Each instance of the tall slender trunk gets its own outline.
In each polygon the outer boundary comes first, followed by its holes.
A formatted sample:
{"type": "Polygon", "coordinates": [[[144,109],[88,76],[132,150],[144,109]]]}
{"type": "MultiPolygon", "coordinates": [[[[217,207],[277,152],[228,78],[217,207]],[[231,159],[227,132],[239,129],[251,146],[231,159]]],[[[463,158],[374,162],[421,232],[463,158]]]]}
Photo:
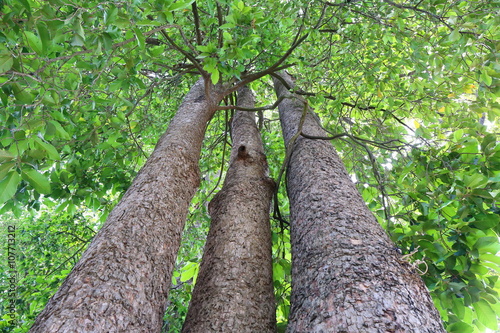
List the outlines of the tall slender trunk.
{"type": "MultiPolygon", "coordinates": [[[[287,176],[287,186],[291,209],[292,277],[291,310],[287,332],[444,332],[439,315],[422,280],[406,262],[402,261],[393,244],[366,205],[350,178],[343,164],[331,143],[323,140],[312,140],[299,136],[292,147],[290,141],[297,131],[305,103],[298,97],[289,93],[281,81],[274,78],[275,88],[278,97],[289,96],[278,106],[286,147],[292,150],[287,176]]],[[[320,126],[313,111],[309,109],[301,132],[311,136],[328,136],[320,126]]],[[[284,72],[281,77],[292,87],[294,82],[284,72]]]]}
{"type": "MultiPolygon", "coordinates": [[[[230,166],[227,172],[223,187],[209,204],[209,210],[212,220],[197,281],[182,332],[257,332],[262,333],[275,331],[275,309],[272,279],[271,236],[269,218],[270,205],[275,183],[267,177],[268,169],[261,139],[252,113],[237,110],[232,122],[232,130],[233,144],[230,161],[230,166]]],[[[254,103],[252,93],[247,87],[239,91],[238,106],[253,107],[254,103]]]]}
{"type": "Polygon", "coordinates": [[[56,294],[52,297],[31,328],[31,332],[160,332],[174,265],[189,204],[199,183],[199,172],[198,161],[207,122],[212,117],[221,98],[215,90],[212,96],[205,97],[204,83],[201,78],[191,89],[171,122],[167,131],[160,139],[154,151],[121,200],[110,214],[106,222],[56,294]]]}

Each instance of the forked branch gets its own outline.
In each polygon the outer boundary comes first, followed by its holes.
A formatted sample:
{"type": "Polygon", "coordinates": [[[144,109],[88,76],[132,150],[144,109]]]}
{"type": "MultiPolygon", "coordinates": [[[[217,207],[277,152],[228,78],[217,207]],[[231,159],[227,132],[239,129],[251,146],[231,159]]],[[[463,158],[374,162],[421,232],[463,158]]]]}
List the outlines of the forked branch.
{"type": "Polygon", "coordinates": [[[274,64],[265,70],[255,73],[249,75],[243,78],[228,90],[227,93],[230,93],[249,83],[262,77],[266,75],[271,74],[283,69],[293,66],[292,64],[288,65],[280,66],[292,53],[308,36],[308,32],[305,35],[297,39],[281,58],[277,60],[274,64]]]}

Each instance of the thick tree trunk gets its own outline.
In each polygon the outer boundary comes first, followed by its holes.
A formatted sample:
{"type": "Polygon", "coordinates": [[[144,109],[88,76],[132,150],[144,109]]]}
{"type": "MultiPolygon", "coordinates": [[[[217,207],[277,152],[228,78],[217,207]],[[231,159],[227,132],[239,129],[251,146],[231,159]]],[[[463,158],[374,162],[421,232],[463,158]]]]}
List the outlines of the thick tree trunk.
{"type": "Polygon", "coordinates": [[[59,290],[50,300],[31,328],[30,332],[160,332],[172,273],[190,201],[199,183],[199,172],[198,161],[207,122],[213,115],[220,98],[215,91],[210,98],[205,98],[204,83],[201,78],[188,93],[166,132],[122,199],[110,214],[105,224],[96,236],[59,290]]]}
{"type": "MultiPolygon", "coordinates": [[[[287,173],[287,184],[291,210],[292,282],[291,309],[287,332],[444,332],[439,315],[422,280],[406,262],[402,261],[393,244],[363,201],[331,143],[323,140],[314,140],[298,137],[294,146],[290,147],[290,140],[296,133],[305,106],[300,98],[289,93],[283,84],[275,78],[274,83],[278,97],[289,96],[278,106],[286,147],[293,150],[287,173]]],[[[306,134],[312,136],[328,136],[321,128],[313,111],[308,111],[302,130],[306,134]]],[[[290,86],[294,86],[291,78],[286,74],[281,74],[290,86]]]]}
{"type": "MultiPolygon", "coordinates": [[[[274,182],[267,177],[268,169],[261,139],[255,121],[253,113],[237,111],[232,122],[232,130],[233,144],[230,161],[230,166],[227,172],[223,187],[209,204],[209,210],[212,220],[197,281],[182,332],[257,332],[262,333],[275,331],[275,309],[272,279],[272,250],[269,217],[270,204],[274,188],[274,182]]],[[[247,87],[238,94],[238,106],[253,107],[253,95],[247,87]]]]}

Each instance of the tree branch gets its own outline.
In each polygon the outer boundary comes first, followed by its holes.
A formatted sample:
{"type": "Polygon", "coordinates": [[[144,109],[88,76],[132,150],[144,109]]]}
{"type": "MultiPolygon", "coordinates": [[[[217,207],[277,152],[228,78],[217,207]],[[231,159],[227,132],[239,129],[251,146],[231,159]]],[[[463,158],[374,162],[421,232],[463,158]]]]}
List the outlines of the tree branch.
{"type": "MultiPolygon", "coordinates": [[[[222,13],[222,9],[218,1],[216,1],[217,15],[219,26],[219,27],[223,25],[224,24],[223,19],[222,13]]],[[[221,48],[223,47],[223,36],[222,31],[220,28],[218,31],[218,47],[221,48]]]]}
{"type": "Polygon", "coordinates": [[[196,36],[196,41],[198,45],[201,45],[202,43],[202,38],[200,28],[200,23],[199,16],[198,12],[197,5],[196,1],[192,3],[192,9],[194,17],[195,30],[196,36]]]}
{"type": "Polygon", "coordinates": [[[289,64],[280,67],[274,68],[273,69],[274,65],[263,71],[257,73],[251,74],[245,77],[241,80],[236,83],[235,85],[228,89],[226,93],[231,93],[237,90],[241,87],[266,75],[271,75],[275,72],[294,66],[296,64],[289,64]]]}
{"type": "MultiPolygon", "coordinates": [[[[39,69],[34,73],[39,73],[41,72],[52,63],[61,60],[67,60],[79,55],[92,53],[95,50],[91,49],[79,51],[67,56],[62,56],[45,60],[45,64],[39,69]]],[[[149,31],[143,34],[144,36],[148,36],[153,34],[166,28],[172,27],[174,26],[170,24],[166,24],[168,25],[163,25],[149,31]]],[[[112,45],[112,49],[114,50],[131,42],[135,41],[137,39],[134,37],[121,42],[112,45]]]]}
{"type": "Polygon", "coordinates": [[[341,3],[334,3],[326,1],[322,2],[326,5],[336,7],[342,7],[346,6],[351,5],[357,2],[360,2],[360,0],[353,0],[349,1],[344,1],[341,3]]]}
{"type": "Polygon", "coordinates": [[[198,55],[198,51],[196,49],[192,44],[187,38],[184,33],[181,27],[182,26],[177,25],[176,26],[178,29],[182,38],[187,46],[192,50],[193,54],[198,55]]]}
{"type": "Polygon", "coordinates": [[[317,136],[313,136],[305,134],[306,133],[301,132],[300,135],[304,137],[304,138],[316,140],[332,140],[346,136],[349,136],[349,134],[344,132],[344,133],[337,134],[330,137],[317,136]]]}
{"type": "Polygon", "coordinates": [[[208,72],[204,71],[201,65],[198,61],[193,55],[188,52],[184,50],[174,42],[166,32],[165,30],[159,30],[162,34],[167,40],[172,47],[173,47],[191,61],[196,68],[205,79],[209,77],[208,72]]]}
{"type": "Polygon", "coordinates": [[[408,9],[423,13],[438,20],[438,21],[442,23],[448,28],[453,31],[453,28],[446,22],[445,22],[441,16],[435,14],[425,10],[421,9],[416,6],[412,6],[400,4],[398,4],[390,0],[384,0],[384,2],[388,4],[397,8],[404,9],[408,9]]]}
{"type": "Polygon", "coordinates": [[[270,67],[263,71],[249,75],[238,82],[232,87],[227,92],[230,93],[245,85],[266,75],[271,74],[277,71],[293,66],[293,64],[288,65],[280,66],[290,55],[296,47],[297,48],[308,36],[308,32],[304,36],[296,40],[283,56],[270,67]]]}
{"type": "Polygon", "coordinates": [[[267,110],[274,109],[278,106],[285,97],[283,96],[279,98],[278,99],[274,104],[261,107],[251,108],[240,107],[235,105],[220,106],[216,109],[218,110],[231,110],[231,109],[244,111],[248,111],[250,112],[267,110]]]}

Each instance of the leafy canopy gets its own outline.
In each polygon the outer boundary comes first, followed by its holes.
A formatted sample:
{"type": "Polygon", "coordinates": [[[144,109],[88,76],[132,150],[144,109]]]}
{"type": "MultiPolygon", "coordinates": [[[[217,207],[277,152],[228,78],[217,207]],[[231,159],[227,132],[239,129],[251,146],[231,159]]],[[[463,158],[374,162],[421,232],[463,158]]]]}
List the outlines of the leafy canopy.
{"type": "MultiPolygon", "coordinates": [[[[500,313],[498,292],[500,211],[500,146],[497,139],[500,110],[500,17],[497,5],[491,1],[316,1],[181,1],[163,0],[81,1],[1,0],[0,5],[0,195],[2,233],[12,224],[17,225],[20,276],[17,305],[19,324],[14,331],[25,332],[147,158],[198,73],[232,91],[239,84],[252,82],[260,106],[276,102],[268,74],[286,66],[296,77],[298,90],[318,112],[324,127],[338,137],[333,141],[365,200],[396,243],[422,273],[449,332],[478,332],[499,329],[496,313],[500,313]]],[[[186,311],[208,225],[206,203],[221,184],[228,157],[227,124],[231,110],[219,111],[209,125],[200,165],[204,180],[192,206],[174,276],[165,331],[178,331],[186,311]]],[[[274,275],[280,329],[286,326],[289,304],[290,278],[289,232],[287,228],[288,204],[282,183],[277,202],[282,218],[273,221],[274,275]]],[[[276,111],[268,110],[262,113],[261,126],[272,175],[277,178],[285,156],[276,111]]],[[[9,319],[3,316],[0,327],[7,331],[9,319]]],[[[234,97],[229,93],[224,104],[234,105],[234,97]]],[[[2,281],[9,279],[8,273],[0,273],[2,281]]]]}

